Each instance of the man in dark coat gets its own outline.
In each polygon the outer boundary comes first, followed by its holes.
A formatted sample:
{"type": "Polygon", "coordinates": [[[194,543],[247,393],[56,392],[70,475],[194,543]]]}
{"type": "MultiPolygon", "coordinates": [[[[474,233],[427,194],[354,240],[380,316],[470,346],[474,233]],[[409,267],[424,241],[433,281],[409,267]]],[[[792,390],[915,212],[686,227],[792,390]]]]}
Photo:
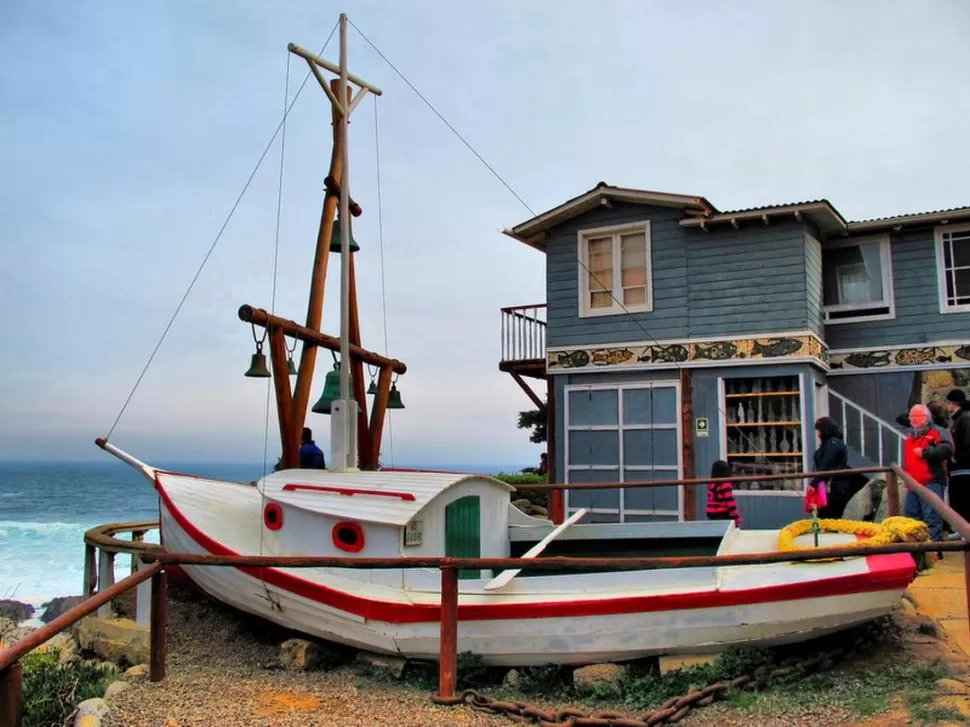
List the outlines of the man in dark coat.
{"type": "Polygon", "coordinates": [[[322,451],[313,441],[312,430],[305,426],[302,432],[302,443],[299,452],[300,468],[305,469],[325,469],[326,467],[324,455],[322,451]]]}
{"type": "Polygon", "coordinates": [[[952,458],[949,485],[950,506],[966,520],[970,520],[970,404],[964,391],[955,388],[946,395],[946,402],[951,414],[951,434],[953,442],[954,453],[952,458]]]}

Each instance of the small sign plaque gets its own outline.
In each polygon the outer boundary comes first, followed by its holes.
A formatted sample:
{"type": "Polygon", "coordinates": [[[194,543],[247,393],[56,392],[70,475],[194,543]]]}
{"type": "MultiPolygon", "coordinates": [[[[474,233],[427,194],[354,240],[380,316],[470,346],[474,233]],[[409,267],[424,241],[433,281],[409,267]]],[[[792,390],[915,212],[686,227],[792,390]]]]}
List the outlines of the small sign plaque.
{"type": "Polygon", "coordinates": [[[423,521],[419,520],[410,520],[405,527],[404,546],[420,546],[423,542],[423,521]]]}
{"type": "Polygon", "coordinates": [[[695,420],[695,437],[709,437],[709,420],[705,417],[697,417],[695,420]]]}

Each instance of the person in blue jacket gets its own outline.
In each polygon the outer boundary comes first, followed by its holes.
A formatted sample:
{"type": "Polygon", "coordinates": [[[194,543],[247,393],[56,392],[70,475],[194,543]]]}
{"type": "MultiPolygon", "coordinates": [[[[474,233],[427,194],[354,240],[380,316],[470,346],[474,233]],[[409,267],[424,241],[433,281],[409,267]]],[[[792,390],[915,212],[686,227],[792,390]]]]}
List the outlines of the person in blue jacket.
{"type": "Polygon", "coordinates": [[[325,457],[322,451],[315,443],[313,439],[312,430],[308,427],[304,427],[302,433],[302,443],[299,452],[299,460],[300,468],[305,469],[326,469],[325,457]]]}

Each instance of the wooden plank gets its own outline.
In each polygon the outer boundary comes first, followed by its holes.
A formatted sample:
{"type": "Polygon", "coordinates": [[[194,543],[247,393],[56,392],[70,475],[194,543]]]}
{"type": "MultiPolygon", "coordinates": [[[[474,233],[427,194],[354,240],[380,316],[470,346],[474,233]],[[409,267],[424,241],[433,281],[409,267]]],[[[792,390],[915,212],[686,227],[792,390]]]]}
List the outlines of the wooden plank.
{"type": "MultiPolygon", "coordinates": [[[[524,560],[534,558],[539,554],[557,537],[571,525],[577,522],[587,513],[587,509],[583,508],[579,510],[566,520],[551,531],[547,536],[521,556],[524,560]]],[[[496,590],[506,585],[521,572],[521,569],[512,569],[503,571],[484,586],[484,590],[496,590]]]]}
{"type": "MultiPolygon", "coordinates": [[[[694,427],[693,390],[692,373],[690,369],[681,368],[679,372],[680,377],[681,413],[682,430],[681,434],[682,452],[682,478],[687,479],[695,479],[695,450],[694,427]]],[[[695,486],[685,486],[684,491],[684,501],[683,519],[689,521],[697,520],[696,491],[695,486]]]]}
{"type": "Polygon", "coordinates": [[[21,708],[22,674],[20,661],[16,661],[0,671],[0,725],[7,727],[20,727],[22,712],[21,708]]]}

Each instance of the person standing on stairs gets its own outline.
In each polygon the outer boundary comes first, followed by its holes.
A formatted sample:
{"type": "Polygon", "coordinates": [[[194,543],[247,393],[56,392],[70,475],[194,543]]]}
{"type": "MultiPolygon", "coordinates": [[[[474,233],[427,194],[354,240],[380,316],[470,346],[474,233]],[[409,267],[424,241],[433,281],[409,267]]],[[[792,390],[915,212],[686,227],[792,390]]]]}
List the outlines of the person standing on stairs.
{"type": "Polygon", "coordinates": [[[954,450],[952,459],[949,486],[950,505],[964,520],[970,520],[970,404],[964,391],[955,388],[946,395],[946,402],[951,414],[951,432],[954,450]]]}
{"type": "MultiPolygon", "coordinates": [[[[912,428],[904,442],[904,455],[903,470],[920,484],[925,486],[940,498],[944,499],[946,476],[946,464],[953,453],[953,445],[934,423],[927,405],[918,404],[910,410],[909,421],[912,428]]],[[[915,493],[907,491],[904,503],[904,514],[909,517],[921,520],[927,525],[932,540],[938,542],[943,539],[943,520],[938,511],[924,503],[915,493]]]]}

